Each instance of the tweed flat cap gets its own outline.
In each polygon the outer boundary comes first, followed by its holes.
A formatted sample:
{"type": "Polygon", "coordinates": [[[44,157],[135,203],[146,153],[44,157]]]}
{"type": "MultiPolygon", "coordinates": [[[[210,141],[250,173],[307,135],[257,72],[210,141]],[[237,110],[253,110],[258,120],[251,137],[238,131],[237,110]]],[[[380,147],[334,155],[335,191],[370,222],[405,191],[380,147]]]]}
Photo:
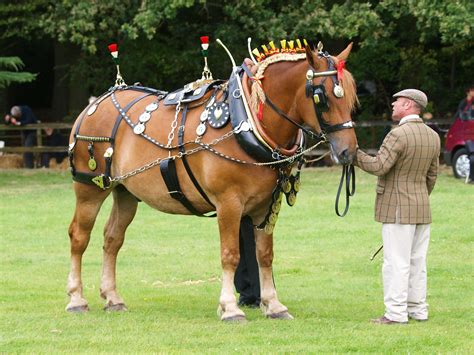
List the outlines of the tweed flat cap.
{"type": "Polygon", "coordinates": [[[428,102],[427,95],[423,92],[419,90],[415,89],[405,89],[394,94],[393,97],[404,97],[410,99],[414,101],[421,106],[421,107],[426,108],[428,102]]]}

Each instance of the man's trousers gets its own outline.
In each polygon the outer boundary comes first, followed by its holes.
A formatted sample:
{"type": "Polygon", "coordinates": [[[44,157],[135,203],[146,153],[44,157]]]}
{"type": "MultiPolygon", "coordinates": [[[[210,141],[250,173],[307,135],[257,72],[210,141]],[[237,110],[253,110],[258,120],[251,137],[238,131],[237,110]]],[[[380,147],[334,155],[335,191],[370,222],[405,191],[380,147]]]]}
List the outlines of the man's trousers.
{"type": "Polygon", "coordinates": [[[420,320],[424,320],[428,318],[428,306],[426,302],[427,282],[427,275],[426,262],[430,233],[430,224],[424,224],[412,225],[406,224],[382,224],[382,233],[384,249],[384,260],[382,269],[384,290],[385,317],[391,320],[399,322],[404,322],[408,321],[408,316],[414,319],[420,320]]]}

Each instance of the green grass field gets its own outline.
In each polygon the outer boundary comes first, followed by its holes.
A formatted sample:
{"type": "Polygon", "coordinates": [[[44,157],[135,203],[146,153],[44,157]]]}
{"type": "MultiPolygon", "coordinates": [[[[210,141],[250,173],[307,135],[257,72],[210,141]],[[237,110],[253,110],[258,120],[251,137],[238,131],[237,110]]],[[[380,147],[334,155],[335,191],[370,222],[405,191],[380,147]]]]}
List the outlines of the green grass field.
{"type": "Polygon", "coordinates": [[[0,353],[297,353],[344,353],[348,352],[407,353],[474,353],[473,308],[474,304],[473,253],[474,228],[473,219],[474,187],[455,179],[447,168],[443,169],[432,196],[433,223],[428,261],[428,301],[430,305],[430,321],[423,323],[410,322],[409,326],[379,326],[370,324],[369,319],[383,315],[381,272],[381,254],[371,263],[368,258],[381,244],[381,226],[373,220],[375,177],[357,171],[357,189],[347,216],[339,219],[334,212],[334,200],[340,174],[339,168],[304,169],[302,176],[302,187],[295,207],[283,206],[275,232],[275,280],[280,299],[295,317],[293,321],[266,320],[259,310],[244,309],[248,322],[244,324],[225,324],[216,315],[220,286],[219,239],[215,220],[162,214],[142,204],[129,230],[118,260],[118,287],[130,311],[123,313],[105,313],[99,294],[101,263],[102,228],[111,206],[109,199],[103,207],[83,261],[83,283],[91,311],[86,314],[68,314],[64,309],[68,301],[65,290],[69,264],[69,242],[67,230],[75,206],[70,176],[67,172],[41,170],[31,171],[0,171],[0,353]]]}

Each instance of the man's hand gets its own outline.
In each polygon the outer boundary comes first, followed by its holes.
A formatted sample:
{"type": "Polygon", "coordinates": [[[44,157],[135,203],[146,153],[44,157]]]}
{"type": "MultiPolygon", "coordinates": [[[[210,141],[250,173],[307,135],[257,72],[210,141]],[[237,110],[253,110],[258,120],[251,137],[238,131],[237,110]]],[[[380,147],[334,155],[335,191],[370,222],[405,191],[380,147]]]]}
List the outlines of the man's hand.
{"type": "Polygon", "coordinates": [[[6,123],[6,124],[10,124],[18,126],[21,124],[20,122],[15,119],[17,118],[15,118],[9,114],[6,114],[4,118],[6,123]]]}

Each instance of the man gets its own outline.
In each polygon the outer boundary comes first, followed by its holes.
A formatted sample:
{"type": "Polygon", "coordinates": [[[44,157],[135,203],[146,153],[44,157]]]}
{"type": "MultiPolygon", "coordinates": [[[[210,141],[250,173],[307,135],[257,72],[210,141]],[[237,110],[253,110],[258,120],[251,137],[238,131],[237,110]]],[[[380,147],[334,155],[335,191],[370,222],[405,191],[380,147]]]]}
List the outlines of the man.
{"type": "Polygon", "coordinates": [[[460,118],[463,120],[469,120],[474,118],[474,85],[471,85],[466,88],[465,93],[466,93],[466,97],[459,103],[457,111],[455,114],[455,118],[460,118]]]}
{"type": "Polygon", "coordinates": [[[384,247],[383,276],[385,313],[382,317],[371,320],[374,324],[408,324],[408,317],[420,321],[428,320],[428,306],[426,302],[427,275],[426,270],[426,261],[430,232],[431,214],[429,202],[429,195],[432,191],[436,181],[440,148],[440,137],[423,122],[419,115],[427,104],[427,96],[421,91],[414,89],[407,89],[393,95],[396,99],[393,104],[392,120],[399,124],[387,134],[376,156],[371,156],[358,149],[354,164],[367,172],[378,176],[376,191],[375,220],[382,223],[382,234],[384,247]]]}
{"type": "Polygon", "coordinates": [[[258,308],[260,304],[260,288],[258,263],[256,257],[256,247],[253,223],[251,217],[246,216],[241,219],[239,236],[240,248],[240,261],[236,270],[234,278],[234,283],[236,290],[240,295],[238,304],[241,306],[245,306],[253,308],[258,308]]]}
{"type": "MultiPolygon", "coordinates": [[[[21,106],[12,106],[10,113],[5,115],[5,120],[6,124],[10,124],[18,126],[21,126],[32,123],[37,123],[38,121],[36,117],[30,107],[25,105],[21,106]]],[[[22,145],[26,147],[33,147],[36,143],[36,134],[34,130],[23,130],[21,133],[22,141],[22,145]]],[[[23,154],[24,163],[25,168],[34,168],[34,157],[32,152],[28,152],[23,154]]]]}

